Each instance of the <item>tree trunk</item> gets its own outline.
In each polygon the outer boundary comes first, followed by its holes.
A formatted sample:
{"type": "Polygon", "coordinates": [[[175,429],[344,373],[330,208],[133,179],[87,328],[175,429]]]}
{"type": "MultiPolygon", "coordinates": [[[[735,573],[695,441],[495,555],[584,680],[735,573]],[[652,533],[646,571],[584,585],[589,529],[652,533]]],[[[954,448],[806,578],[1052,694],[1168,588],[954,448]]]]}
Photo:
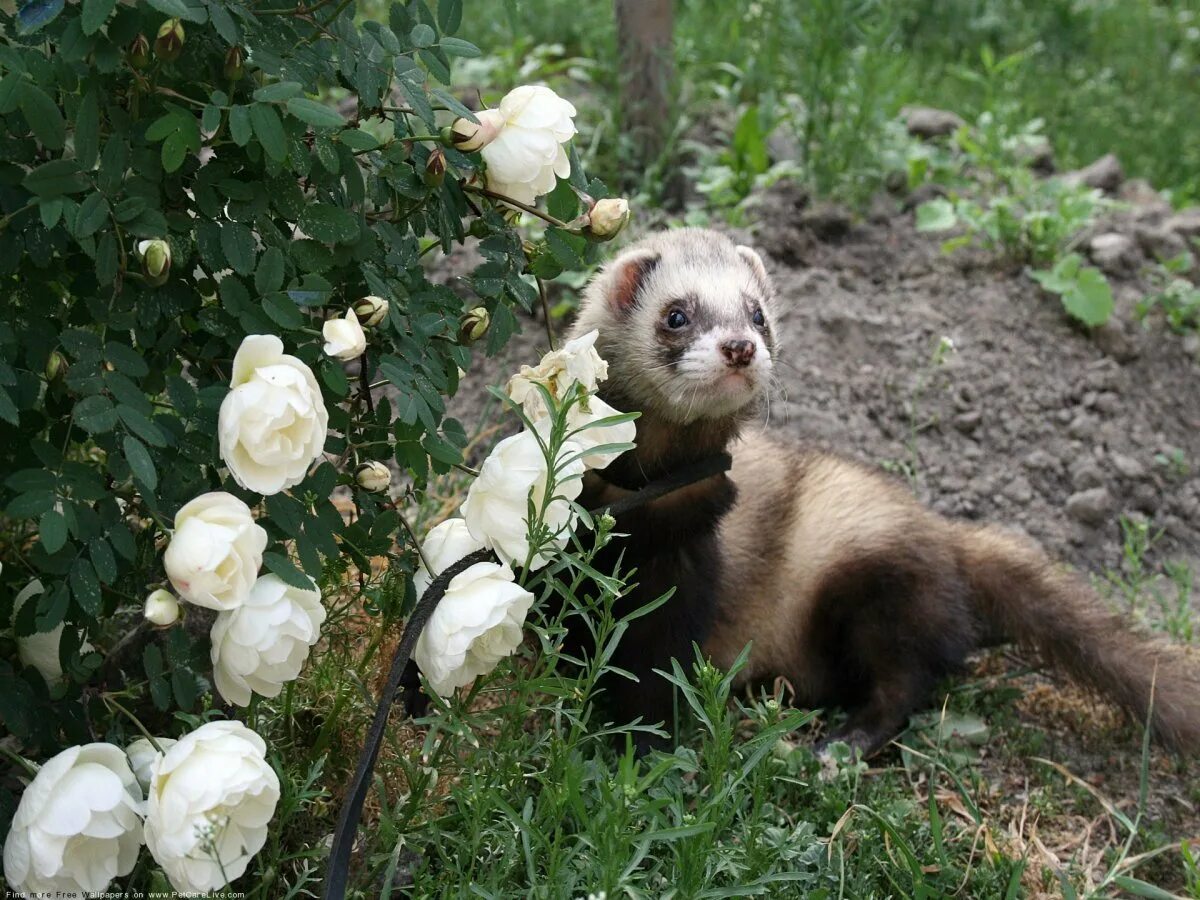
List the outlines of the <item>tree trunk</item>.
{"type": "MultiPolygon", "coordinates": [[[[673,119],[671,111],[673,72],[673,0],[614,0],[621,74],[620,81],[623,131],[631,138],[637,157],[634,163],[643,171],[659,161],[666,147],[673,119]]],[[[667,193],[673,193],[675,189],[667,184],[667,193]]]]}

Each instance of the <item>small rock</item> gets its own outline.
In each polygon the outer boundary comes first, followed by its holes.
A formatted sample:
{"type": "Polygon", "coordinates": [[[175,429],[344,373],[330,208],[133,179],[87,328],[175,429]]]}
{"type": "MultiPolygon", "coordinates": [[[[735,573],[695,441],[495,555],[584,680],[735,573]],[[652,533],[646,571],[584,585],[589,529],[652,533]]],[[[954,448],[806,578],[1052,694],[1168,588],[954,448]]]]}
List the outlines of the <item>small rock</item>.
{"type": "Polygon", "coordinates": [[[801,212],[799,219],[800,225],[808,229],[819,239],[825,241],[834,240],[844,237],[849,231],[852,224],[851,213],[844,207],[830,203],[819,203],[801,212]]]}
{"type": "Polygon", "coordinates": [[[1020,505],[1027,505],[1033,498],[1033,490],[1028,480],[1024,476],[1018,475],[1004,487],[1002,491],[1003,496],[1010,500],[1014,503],[1020,505]]]}
{"type": "Polygon", "coordinates": [[[1035,449],[1025,456],[1023,463],[1025,467],[1036,471],[1055,470],[1059,469],[1059,460],[1043,449],[1035,449]]]}
{"type": "Polygon", "coordinates": [[[1159,493],[1152,484],[1143,483],[1137,485],[1133,490],[1130,496],[1130,503],[1135,510],[1147,516],[1153,516],[1159,508],[1159,493]]]}
{"type": "Polygon", "coordinates": [[[1107,274],[1119,276],[1125,276],[1135,273],[1142,260],[1140,249],[1133,239],[1126,235],[1115,232],[1107,232],[1096,236],[1089,243],[1089,254],[1093,262],[1107,274]]]}
{"type": "Polygon", "coordinates": [[[1097,487],[1075,493],[1068,498],[1066,505],[1066,512],[1071,518],[1085,525],[1096,526],[1106,521],[1109,515],[1112,504],[1112,499],[1107,489],[1103,487],[1097,487]]]}
{"type": "Polygon", "coordinates": [[[905,199],[902,205],[902,212],[908,212],[932,200],[946,197],[948,192],[944,186],[932,182],[928,182],[917,186],[911,191],[905,199]]]}
{"type": "Polygon", "coordinates": [[[1073,465],[1070,472],[1072,484],[1076,491],[1082,491],[1104,485],[1105,480],[1105,473],[1098,463],[1090,457],[1084,457],[1073,465]]]}
{"type": "Polygon", "coordinates": [[[1104,324],[1094,329],[1091,336],[1099,349],[1117,362],[1123,364],[1131,362],[1139,357],[1141,353],[1141,348],[1138,340],[1124,329],[1118,320],[1114,317],[1104,324]]]}
{"type": "Polygon", "coordinates": [[[1161,261],[1169,260],[1186,251],[1187,247],[1185,240],[1181,235],[1163,226],[1156,226],[1144,224],[1139,224],[1134,227],[1134,237],[1145,255],[1151,259],[1161,261]]]}
{"type": "Polygon", "coordinates": [[[919,138],[926,139],[953,134],[959,128],[965,124],[964,119],[952,112],[930,107],[907,107],[900,110],[909,134],[919,138]]]}
{"type": "Polygon", "coordinates": [[[1102,190],[1109,193],[1115,193],[1124,180],[1124,173],[1117,157],[1111,153],[1105,155],[1086,167],[1063,175],[1063,180],[1069,184],[1085,186],[1102,190]]]}
{"type": "Polygon", "coordinates": [[[1182,343],[1182,347],[1185,352],[1194,356],[1200,356],[1200,334],[1194,333],[1190,333],[1183,338],[1182,343]]]}
{"type": "Polygon", "coordinates": [[[965,434],[971,434],[977,429],[982,420],[982,412],[977,409],[973,409],[956,415],[952,421],[956,429],[965,434]]]}
{"type": "Polygon", "coordinates": [[[1117,194],[1118,198],[1132,207],[1134,215],[1140,220],[1158,221],[1171,213],[1172,209],[1169,202],[1144,178],[1131,178],[1122,184],[1117,194]]]}
{"type": "Polygon", "coordinates": [[[1097,412],[1107,416],[1112,416],[1117,414],[1120,410],[1120,398],[1116,393],[1109,391],[1105,391],[1098,394],[1095,398],[1092,405],[1097,412]]]}
{"type": "Polygon", "coordinates": [[[1163,224],[1165,228],[1186,239],[1200,237],[1200,207],[1189,207],[1168,218],[1163,224]]]}
{"type": "Polygon", "coordinates": [[[1073,437],[1080,440],[1087,440],[1092,438],[1096,435],[1097,423],[1095,419],[1089,416],[1080,414],[1074,417],[1068,426],[1068,433],[1073,437]]]}
{"type": "Polygon", "coordinates": [[[1035,172],[1042,175],[1050,175],[1054,173],[1056,167],[1053,147],[1049,141],[1043,138],[1032,142],[1020,144],[1016,149],[1015,155],[1018,160],[1024,163],[1035,172]]]}
{"type": "Polygon", "coordinates": [[[1113,453],[1110,458],[1113,468],[1124,477],[1133,480],[1139,480],[1145,477],[1147,473],[1145,466],[1135,458],[1121,453],[1113,453]]]}

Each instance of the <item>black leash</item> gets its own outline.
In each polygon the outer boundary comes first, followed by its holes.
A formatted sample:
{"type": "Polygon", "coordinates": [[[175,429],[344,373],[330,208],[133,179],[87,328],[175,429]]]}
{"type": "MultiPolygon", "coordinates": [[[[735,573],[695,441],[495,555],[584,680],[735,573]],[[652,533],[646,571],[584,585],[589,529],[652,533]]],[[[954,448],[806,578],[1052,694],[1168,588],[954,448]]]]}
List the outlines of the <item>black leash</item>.
{"type": "MultiPolygon", "coordinates": [[[[378,700],[378,705],[355,771],[341,809],[333,837],[323,895],[324,900],[344,900],[348,886],[351,856],[361,814],[393,705],[400,687],[404,687],[406,712],[412,713],[421,700],[417,672],[411,658],[417,639],[446,591],[452,579],[477,563],[496,560],[491,550],[481,549],[455,562],[433,580],[418,601],[406,625],[394,655],[386,684],[378,700]]],[[[730,453],[722,452],[684,467],[672,475],[649,483],[619,500],[591,511],[593,515],[607,513],[615,517],[689,485],[728,471],[733,463],[730,453]]]]}

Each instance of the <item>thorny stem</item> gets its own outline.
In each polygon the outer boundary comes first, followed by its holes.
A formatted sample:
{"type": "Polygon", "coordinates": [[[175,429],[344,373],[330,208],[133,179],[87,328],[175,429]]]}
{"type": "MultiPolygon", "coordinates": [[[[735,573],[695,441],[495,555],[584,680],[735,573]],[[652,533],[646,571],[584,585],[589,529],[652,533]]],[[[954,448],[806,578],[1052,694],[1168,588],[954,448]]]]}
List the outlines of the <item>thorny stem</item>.
{"type": "Polygon", "coordinates": [[[550,224],[560,228],[566,228],[567,224],[559,219],[534,207],[488,189],[465,184],[461,186],[465,192],[478,194],[507,204],[513,207],[542,219],[550,224]]]}
{"type": "Polygon", "coordinates": [[[435,571],[424,554],[421,544],[418,540],[412,527],[403,513],[396,507],[393,508],[413,544],[416,549],[421,562],[425,567],[431,578],[436,576],[435,571]]]}
{"type": "Polygon", "coordinates": [[[37,775],[39,769],[37,765],[21,756],[0,743],[0,754],[19,767],[32,779],[37,775]]]}

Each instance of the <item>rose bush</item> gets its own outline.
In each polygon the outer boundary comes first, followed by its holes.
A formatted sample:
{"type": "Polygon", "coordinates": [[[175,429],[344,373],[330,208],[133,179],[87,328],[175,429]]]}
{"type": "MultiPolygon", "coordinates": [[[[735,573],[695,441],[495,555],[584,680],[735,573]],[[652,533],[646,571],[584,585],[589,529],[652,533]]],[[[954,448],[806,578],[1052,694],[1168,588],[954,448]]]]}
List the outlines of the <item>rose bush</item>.
{"type": "MultiPolygon", "coordinates": [[[[574,107],[544,88],[522,87],[500,100],[496,136],[478,152],[455,148],[450,126],[482,122],[448,90],[454,58],[479,52],[453,35],[463,11],[455,0],[393,2],[384,21],[364,21],[353,4],[267,8],[221,0],[152,0],[146,3],[36,3],[0,8],[0,283],[6,314],[0,325],[0,549],[0,624],[13,639],[0,641],[0,717],[6,749],[40,760],[99,737],[124,747],[135,729],[171,736],[203,733],[223,698],[270,718],[272,698],[298,675],[329,614],[313,584],[343,593],[352,572],[386,571],[353,603],[385,633],[412,607],[417,556],[400,511],[421,501],[430,479],[464,463],[466,428],[446,415],[446,403],[477,356],[496,354],[539,300],[538,281],[594,263],[598,253],[577,219],[606,190],[585,178],[572,146],[574,107]],[[451,289],[426,277],[430,254],[449,253],[471,235],[483,260],[451,289]],[[544,230],[518,231],[510,199],[532,205],[547,193],[544,230]],[[193,608],[181,615],[166,582],[193,608]]],[[[526,431],[497,457],[471,505],[472,519],[511,564],[492,564],[457,583],[428,663],[442,687],[491,667],[518,644],[529,603],[512,570],[534,546],[537,567],[568,540],[586,444],[526,431]],[[557,447],[554,467],[534,457],[548,441],[557,447]],[[530,492],[544,508],[528,516],[530,492]]],[[[234,877],[251,865],[280,792],[260,739],[235,734],[222,722],[220,740],[182,738],[160,763],[140,745],[133,761],[142,777],[153,771],[146,835],[156,860],[177,886],[219,885],[213,861],[188,856],[205,840],[234,877]],[[238,826],[238,835],[194,832],[216,808],[238,826]]],[[[0,785],[0,826],[7,828],[19,792],[0,785]]],[[[138,890],[162,874],[145,865],[134,876],[138,890]]],[[[80,861],[64,850],[63,872],[80,861]]]]}

